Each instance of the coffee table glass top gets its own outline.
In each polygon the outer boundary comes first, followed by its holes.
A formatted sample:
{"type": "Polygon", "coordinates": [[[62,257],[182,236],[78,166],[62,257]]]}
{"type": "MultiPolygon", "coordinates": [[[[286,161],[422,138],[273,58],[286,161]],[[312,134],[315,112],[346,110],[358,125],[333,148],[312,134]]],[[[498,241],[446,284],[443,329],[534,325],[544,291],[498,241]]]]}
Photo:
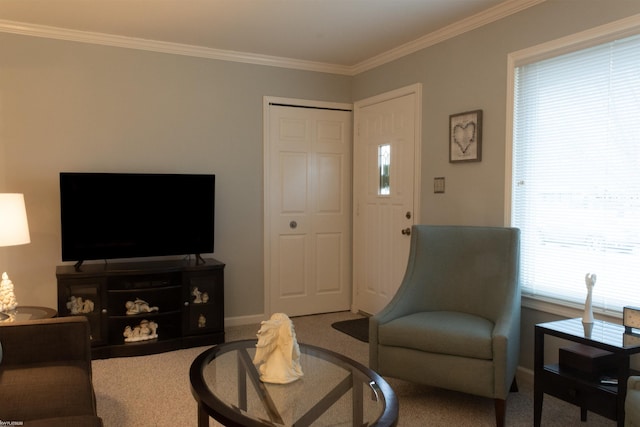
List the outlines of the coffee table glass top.
{"type": "Polygon", "coordinates": [[[301,355],[300,361],[304,376],[290,384],[270,384],[261,382],[257,371],[252,362],[255,352],[256,339],[222,344],[205,351],[192,363],[191,374],[192,390],[201,407],[209,414],[225,425],[260,426],[302,426],[306,425],[321,426],[383,426],[396,424],[398,407],[395,395],[389,385],[375,372],[344,356],[318,347],[300,344],[301,355]]]}

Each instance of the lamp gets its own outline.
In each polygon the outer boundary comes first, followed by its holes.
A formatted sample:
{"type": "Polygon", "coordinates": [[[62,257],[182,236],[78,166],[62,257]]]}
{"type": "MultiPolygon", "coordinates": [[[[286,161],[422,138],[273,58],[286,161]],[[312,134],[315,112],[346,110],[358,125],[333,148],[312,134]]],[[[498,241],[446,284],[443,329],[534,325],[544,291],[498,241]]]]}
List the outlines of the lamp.
{"type": "MultiPolygon", "coordinates": [[[[24,198],[24,194],[8,193],[0,194],[0,246],[12,246],[30,243],[30,237],[24,198]]],[[[5,271],[0,282],[0,312],[12,310],[16,308],[17,304],[13,288],[13,284],[5,271]]]]}

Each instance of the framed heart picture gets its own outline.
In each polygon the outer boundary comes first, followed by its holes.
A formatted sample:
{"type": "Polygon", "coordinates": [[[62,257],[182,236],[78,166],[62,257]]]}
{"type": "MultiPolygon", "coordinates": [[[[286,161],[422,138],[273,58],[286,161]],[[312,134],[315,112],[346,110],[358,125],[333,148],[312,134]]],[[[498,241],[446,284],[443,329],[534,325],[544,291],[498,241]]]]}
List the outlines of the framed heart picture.
{"type": "Polygon", "coordinates": [[[450,132],[449,151],[449,162],[474,162],[481,161],[482,125],[482,110],[476,110],[457,114],[450,115],[450,121],[449,128],[450,132]]]}

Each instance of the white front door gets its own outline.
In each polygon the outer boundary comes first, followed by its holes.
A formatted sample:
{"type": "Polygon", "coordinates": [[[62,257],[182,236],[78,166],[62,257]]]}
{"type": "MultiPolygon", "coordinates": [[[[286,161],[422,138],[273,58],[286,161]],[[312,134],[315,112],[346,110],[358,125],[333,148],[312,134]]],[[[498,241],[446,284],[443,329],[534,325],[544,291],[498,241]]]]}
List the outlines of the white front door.
{"type": "Polygon", "coordinates": [[[420,160],[421,85],[417,84],[355,103],[354,180],[354,302],[352,310],[375,314],[387,304],[396,292],[405,273],[409,251],[411,226],[418,221],[420,160]]]}
{"type": "Polygon", "coordinates": [[[310,108],[282,105],[272,98],[266,98],[265,115],[265,244],[266,314],[282,312],[292,316],[346,310],[350,308],[352,294],[351,279],[351,183],[352,113],[341,104],[341,109],[310,108]]]}

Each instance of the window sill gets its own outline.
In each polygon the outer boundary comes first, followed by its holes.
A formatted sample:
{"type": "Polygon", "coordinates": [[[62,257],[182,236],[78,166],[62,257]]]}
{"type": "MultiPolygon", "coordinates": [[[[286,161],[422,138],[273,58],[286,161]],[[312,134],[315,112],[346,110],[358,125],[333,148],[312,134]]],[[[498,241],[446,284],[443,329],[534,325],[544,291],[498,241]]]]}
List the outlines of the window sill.
{"type": "MultiPolygon", "coordinates": [[[[549,298],[537,297],[527,295],[523,295],[521,300],[522,302],[522,307],[567,318],[573,318],[582,317],[583,313],[583,306],[578,304],[558,300],[549,298]]],[[[622,313],[608,311],[606,312],[600,309],[593,308],[594,315],[597,319],[620,324],[622,317],[622,313]]]]}

